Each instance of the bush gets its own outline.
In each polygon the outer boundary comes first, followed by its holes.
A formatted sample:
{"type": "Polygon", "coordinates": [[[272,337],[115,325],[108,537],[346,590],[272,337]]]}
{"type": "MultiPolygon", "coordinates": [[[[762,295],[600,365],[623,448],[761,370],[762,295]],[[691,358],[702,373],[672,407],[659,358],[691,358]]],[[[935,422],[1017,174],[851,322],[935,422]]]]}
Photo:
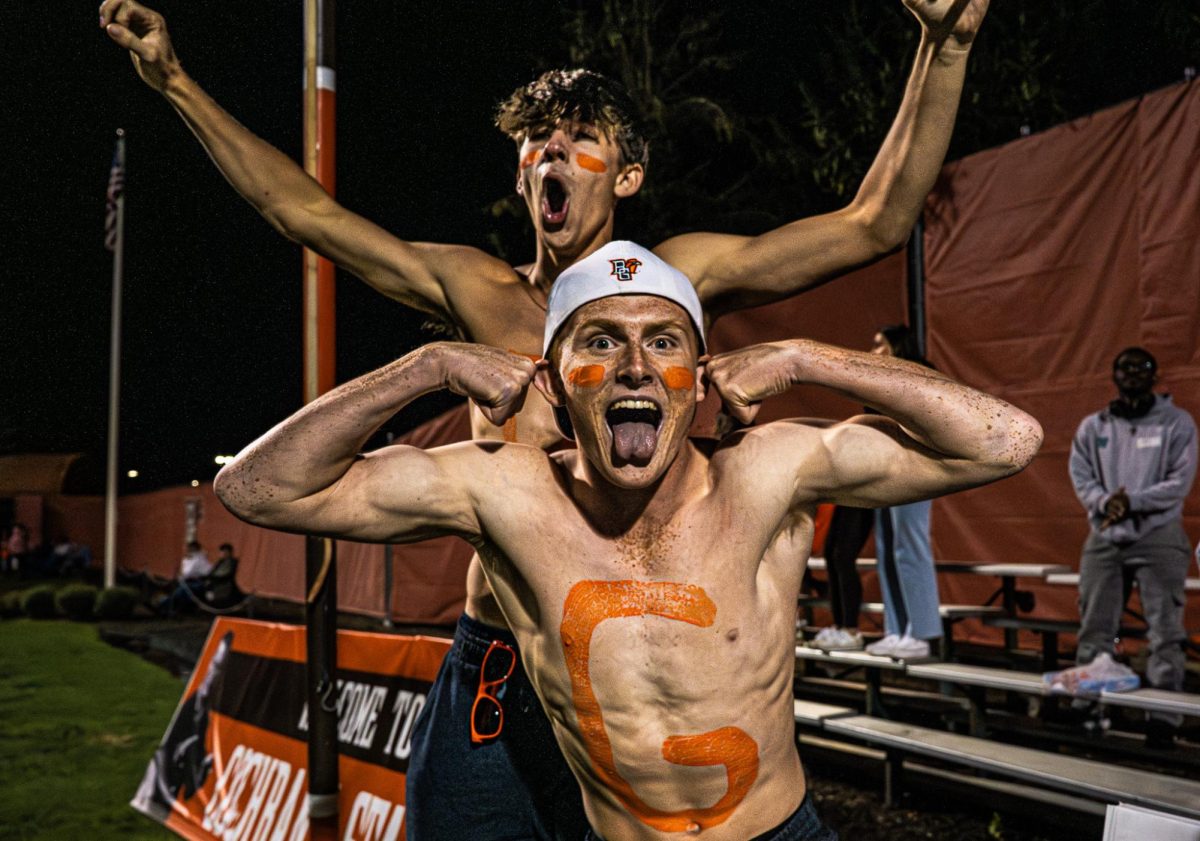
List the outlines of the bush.
{"type": "Polygon", "coordinates": [[[20,600],[20,605],[23,612],[32,619],[47,619],[56,617],[55,596],[53,589],[47,586],[39,586],[28,590],[23,593],[20,600]]]}
{"type": "Polygon", "coordinates": [[[20,616],[22,612],[20,600],[21,600],[21,593],[17,591],[12,591],[3,594],[0,598],[0,616],[7,618],[11,618],[20,616]]]}
{"type": "Polygon", "coordinates": [[[55,601],[58,611],[74,621],[86,621],[92,618],[97,596],[97,589],[91,585],[81,584],[75,584],[63,588],[56,593],[55,601]]]}
{"type": "Polygon", "coordinates": [[[95,614],[97,618],[105,620],[122,620],[130,617],[141,598],[140,592],[137,588],[122,586],[117,586],[100,591],[95,604],[95,614]]]}

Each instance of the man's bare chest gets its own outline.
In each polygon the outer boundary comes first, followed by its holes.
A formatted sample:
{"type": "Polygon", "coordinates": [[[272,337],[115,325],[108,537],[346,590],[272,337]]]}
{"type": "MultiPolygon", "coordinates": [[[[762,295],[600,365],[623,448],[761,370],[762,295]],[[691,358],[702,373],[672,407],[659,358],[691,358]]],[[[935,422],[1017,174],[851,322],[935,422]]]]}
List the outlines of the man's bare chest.
{"type": "Polygon", "coordinates": [[[551,604],[560,603],[574,585],[585,580],[678,581],[722,589],[737,589],[752,582],[759,563],[772,539],[771,530],[764,524],[738,522],[738,508],[730,505],[700,505],[670,517],[646,519],[624,528],[583,516],[573,504],[543,505],[520,518],[512,517],[504,527],[492,533],[501,555],[528,584],[551,604]]]}

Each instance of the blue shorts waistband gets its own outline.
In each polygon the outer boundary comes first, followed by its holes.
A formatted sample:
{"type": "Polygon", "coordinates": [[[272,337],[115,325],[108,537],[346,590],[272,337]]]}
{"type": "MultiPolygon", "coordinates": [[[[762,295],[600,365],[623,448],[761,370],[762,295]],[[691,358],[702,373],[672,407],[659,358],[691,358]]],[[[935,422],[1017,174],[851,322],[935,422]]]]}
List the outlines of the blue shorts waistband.
{"type": "Polygon", "coordinates": [[[492,642],[498,640],[517,649],[517,643],[515,637],[510,630],[481,622],[464,614],[459,617],[450,653],[464,663],[479,666],[492,642]]]}

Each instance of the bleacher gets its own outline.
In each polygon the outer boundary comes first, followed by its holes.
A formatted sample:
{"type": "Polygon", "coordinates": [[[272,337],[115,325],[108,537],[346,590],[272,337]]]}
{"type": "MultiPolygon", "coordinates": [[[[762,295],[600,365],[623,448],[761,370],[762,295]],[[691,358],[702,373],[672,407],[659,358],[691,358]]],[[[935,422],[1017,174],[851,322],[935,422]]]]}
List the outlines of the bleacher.
{"type": "MultiPolygon", "coordinates": [[[[1039,800],[1055,797],[1077,808],[1101,808],[1090,804],[1123,804],[1189,820],[1200,820],[1200,746],[1183,742],[1171,753],[1129,749],[1141,745],[1140,733],[1093,734],[1081,756],[1070,752],[1084,736],[1068,737],[1061,724],[1038,721],[1028,712],[1014,716],[1012,698],[1028,700],[1027,711],[1038,711],[1060,699],[1068,708],[1074,696],[1052,693],[1040,674],[1012,667],[958,662],[953,643],[944,646],[940,656],[911,661],[873,656],[862,651],[825,652],[802,644],[796,647],[797,666],[795,719],[801,740],[862,753],[864,745],[875,749],[883,765],[884,800],[892,804],[904,788],[906,768],[951,775],[957,783],[974,781],[982,788],[997,786],[1039,800]],[[1022,730],[1012,723],[1023,716],[1029,719],[1022,730]],[[1037,737],[1016,740],[1015,733],[1037,737]]],[[[1018,605],[1016,578],[1031,577],[1057,584],[1077,584],[1077,577],[1055,565],[1040,565],[1026,573],[1018,565],[953,564],[954,572],[1002,576],[1000,605],[942,605],[942,616],[949,642],[956,621],[969,616],[1007,631],[1004,650],[1012,653],[1016,630],[1033,630],[1043,636],[1042,661],[1047,671],[1058,666],[1057,634],[1077,631],[1077,623],[1020,615],[1033,604],[1018,605]]],[[[1110,708],[1130,711],[1129,718],[1156,711],[1200,719],[1200,694],[1144,688],[1132,691],[1083,696],[1098,717],[1110,708]]],[[[812,610],[825,605],[812,598],[798,634],[812,632],[812,610]]],[[[882,605],[866,604],[864,614],[882,614],[882,605]]],[[[1143,629],[1133,624],[1121,633],[1134,637],[1143,629]]],[[[1188,591],[1200,590],[1200,580],[1190,579],[1188,591]]],[[[873,559],[863,559],[859,568],[873,568],[873,559]]],[[[823,570],[823,558],[809,568],[823,570]]]]}

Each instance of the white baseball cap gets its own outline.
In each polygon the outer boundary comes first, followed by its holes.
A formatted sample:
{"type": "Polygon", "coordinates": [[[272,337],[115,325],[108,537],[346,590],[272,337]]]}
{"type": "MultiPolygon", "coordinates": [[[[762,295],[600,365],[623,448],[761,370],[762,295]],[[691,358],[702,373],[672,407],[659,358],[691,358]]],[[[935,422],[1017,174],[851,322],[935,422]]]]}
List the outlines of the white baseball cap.
{"type": "Polygon", "coordinates": [[[672,301],[684,309],[690,317],[700,342],[700,353],[704,352],[705,338],[701,303],[689,278],[644,247],[628,241],[612,241],[587,257],[579,261],[560,274],[552,288],[548,299],[544,338],[543,355],[547,354],[556,333],[577,309],[590,302],[616,295],[652,295],[672,301]]]}

